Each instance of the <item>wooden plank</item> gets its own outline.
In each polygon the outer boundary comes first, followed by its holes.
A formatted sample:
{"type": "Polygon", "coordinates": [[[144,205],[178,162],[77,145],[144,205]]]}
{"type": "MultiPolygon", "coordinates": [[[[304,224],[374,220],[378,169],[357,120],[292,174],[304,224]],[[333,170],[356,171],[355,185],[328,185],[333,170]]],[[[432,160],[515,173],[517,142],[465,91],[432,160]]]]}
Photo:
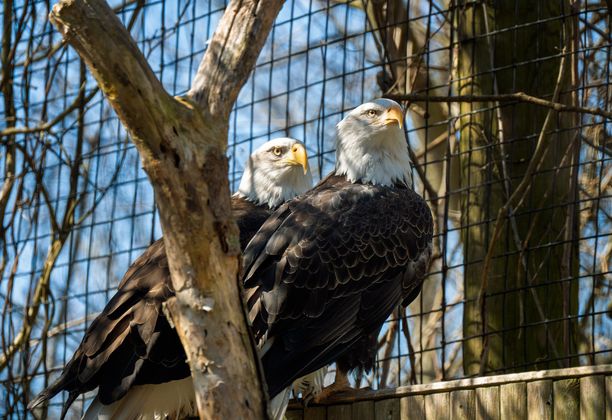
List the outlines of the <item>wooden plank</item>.
{"type": "MultiPolygon", "coordinates": [[[[288,420],[316,420],[331,419],[346,420],[351,419],[362,420],[378,418],[423,420],[437,418],[461,418],[467,412],[458,410],[467,397],[468,404],[473,403],[474,418],[495,420],[502,418],[550,419],[555,418],[605,419],[612,420],[612,376],[595,375],[578,379],[565,379],[556,381],[542,380],[525,383],[512,383],[504,384],[500,387],[495,386],[481,387],[474,390],[473,400],[468,397],[469,392],[462,392],[461,388],[451,393],[439,393],[423,395],[410,394],[400,399],[356,402],[350,405],[331,406],[327,409],[323,407],[310,407],[304,411],[293,407],[287,414],[288,420]],[[387,417],[381,417],[382,413],[387,413],[387,417]],[[526,392],[526,398],[520,398],[526,392]]],[[[382,395],[378,394],[376,400],[388,394],[383,391],[382,395]]],[[[536,375],[536,377],[547,377],[547,375],[536,375]]],[[[464,380],[450,382],[463,383],[464,380]]],[[[513,375],[504,375],[510,379],[513,375]]]]}
{"type": "Polygon", "coordinates": [[[553,407],[553,381],[549,380],[540,380],[542,381],[529,382],[527,385],[527,400],[528,420],[538,420],[543,419],[548,420],[552,419],[553,407]]]}
{"type": "Polygon", "coordinates": [[[500,414],[499,391],[499,386],[492,386],[488,387],[481,387],[476,389],[475,406],[475,416],[476,420],[500,420],[500,414]]]}
{"type": "Polygon", "coordinates": [[[523,419],[527,417],[527,396],[526,383],[522,382],[513,383],[501,385],[499,390],[500,396],[500,416],[501,420],[506,420],[523,419]]]}
{"type": "Polygon", "coordinates": [[[355,420],[372,420],[374,417],[374,401],[361,401],[352,404],[352,418],[355,420]]]}
{"type": "Polygon", "coordinates": [[[293,409],[287,411],[285,416],[287,420],[303,420],[303,410],[299,409],[293,409]]]}
{"type": "Polygon", "coordinates": [[[449,402],[450,398],[449,393],[438,393],[432,394],[425,395],[425,416],[427,420],[434,420],[439,419],[444,420],[449,418],[450,413],[449,406],[449,402]]]}
{"type": "Polygon", "coordinates": [[[475,390],[459,390],[450,392],[451,420],[471,420],[475,418],[475,390]]]}
{"type": "Polygon", "coordinates": [[[400,399],[400,416],[401,420],[425,420],[425,397],[422,395],[416,395],[412,396],[404,397],[400,399]]]}
{"type": "Polygon", "coordinates": [[[612,364],[605,365],[587,366],[573,368],[537,371],[463,379],[400,387],[393,389],[371,391],[361,390],[356,396],[349,393],[339,393],[326,399],[326,403],[351,403],[364,400],[380,400],[390,398],[395,398],[419,394],[424,394],[448,392],[463,389],[472,389],[518,382],[528,382],[547,379],[553,380],[575,378],[599,374],[612,375],[612,364]]]}
{"type": "Polygon", "coordinates": [[[397,398],[393,399],[388,399],[375,402],[374,407],[376,420],[400,420],[400,400],[397,398]]]}
{"type": "Polygon", "coordinates": [[[605,382],[606,391],[605,389],[606,408],[606,420],[612,420],[612,376],[607,376],[605,382]]]}
{"type": "Polygon", "coordinates": [[[577,379],[567,379],[553,382],[553,394],[554,408],[553,415],[554,419],[578,419],[580,415],[579,405],[580,399],[580,381],[577,379]]]}
{"type": "Polygon", "coordinates": [[[327,409],[327,420],[352,420],[352,406],[348,404],[344,404],[340,405],[329,406],[327,409]]]}
{"type": "Polygon", "coordinates": [[[597,376],[584,377],[580,379],[580,420],[604,420],[605,418],[606,407],[605,390],[605,377],[601,375],[595,375],[597,376]]]}
{"type": "Polygon", "coordinates": [[[321,406],[317,406],[315,407],[305,407],[303,417],[304,420],[326,420],[326,408],[321,406]]]}

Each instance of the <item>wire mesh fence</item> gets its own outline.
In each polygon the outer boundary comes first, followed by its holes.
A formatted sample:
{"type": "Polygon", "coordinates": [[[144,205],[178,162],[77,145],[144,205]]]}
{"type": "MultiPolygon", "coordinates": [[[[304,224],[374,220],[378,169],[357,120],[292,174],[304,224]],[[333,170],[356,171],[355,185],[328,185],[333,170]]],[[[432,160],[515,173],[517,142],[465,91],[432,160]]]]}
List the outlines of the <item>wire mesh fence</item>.
{"type": "MultiPolygon", "coordinates": [[[[392,0],[317,1],[297,0],[285,3],[251,77],[242,90],[229,122],[230,183],[236,188],[248,153],[272,137],[289,136],[305,141],[315,179],[333,170],[335,125],[348,110],[374,97],[391,96],[404,104],[415,190],[427,197],[436,225],[433,260],[421,294],[408,308],[400,308],[381,331],[375,371],[356,373],[354,385],[380,388],[485,374],[606,363],[612,360],[611,278],[612,232],[611,60],[610,13],[606,2],[528,1],[509,2],[392,0]]],[[[82,338],[84,330],[109,299],[129,264],[161,234],[153,194],[132,143],[75,52],[66,46],[47,18],[52,2],[36,0],[3,2],[0,155],[1,272],[2,330],[0,373],[3,401],[0,415],[23,418],[28,400],[58,374],[82,338]]],[[[167,90],[174,95],[185,94],[225,5],[223,1],[110,1],[167,90]]],[[[70,413],[78,416],[86,397],[70,413]]],[[[52,417],[60,411],[53,405],[47,414],[52,417]]]]}

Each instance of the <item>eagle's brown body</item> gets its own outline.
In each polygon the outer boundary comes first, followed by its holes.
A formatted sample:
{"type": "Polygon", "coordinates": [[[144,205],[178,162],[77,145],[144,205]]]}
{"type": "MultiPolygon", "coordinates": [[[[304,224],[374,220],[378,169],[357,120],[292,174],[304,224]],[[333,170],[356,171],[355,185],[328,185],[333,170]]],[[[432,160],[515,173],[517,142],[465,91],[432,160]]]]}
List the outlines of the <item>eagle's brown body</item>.
{"type": "MultiPolygon", "coordinates": [[[[362,340],[367,354],[369,338],[376,335],[385,320],[400,303],[408,304],[418,294],[428,267],[433,230],[432,216],[426,201],[402,182],[391,186],[352,183],[343,176],[332,174],[311,190],[281,206],[263,225],[244,251],[244,278],[249,298],[248,303],[255,337],[263,343],[262,362],[271,398],[276,396],[298,378],[344,358],[349,350],[358,349],[362,340]]],[[[349,359],[350,365],[359,363],[349,359]]]]}

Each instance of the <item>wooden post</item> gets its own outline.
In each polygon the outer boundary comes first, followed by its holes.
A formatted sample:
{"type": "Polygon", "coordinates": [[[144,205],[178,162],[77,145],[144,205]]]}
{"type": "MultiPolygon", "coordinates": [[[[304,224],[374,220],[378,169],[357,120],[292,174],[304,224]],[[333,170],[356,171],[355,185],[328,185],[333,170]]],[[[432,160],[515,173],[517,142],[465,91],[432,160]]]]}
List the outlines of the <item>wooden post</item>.
{"type": "Polygon", "coordinates": [[[400,418],[403,420],[409,419],[414,420],[425,420],[425,403],[423,395],[415,395],[411,396],[400,398],[400,418]]]}
{"type": "Polygon", "coordinates": [[[556,419],[578,419],[580,414],[579,403],[580,405],[580,391],[579,387],[580,381],[577,379],[567,379],[565,380],[555,381],[553,385],[553,399],[554,403],[553,418],[556,419]]]}
{"type": "Polygon", "coordinates": [[[553,390],[552,386],[553,382],[550,380],[543,380],[539,381],[529,382],[527,385],[527,401],[528,419],[531,420],[552,419],[553,405],[553,390]]]}
{"type": "Polygon", "coordinates": [[[606,417],[605,408],[606,404],[605,391],[605,377],[601,375],[586,377],[580,379],[580,419],[599,420],[604,420],[606,417]]]}
{"type": "Polygon", "coordinates": [[[476,389],[476,420],[500,420],[499,390],[499,386],[489,386],[476,389]]]}
{"type": "Polygon", "coordinates": [[[527,403],[526,384],[524,383],[518,382],[502,385],[500,387],[500,416],[501,420],[524,419],[527,415],[527,403]]]}

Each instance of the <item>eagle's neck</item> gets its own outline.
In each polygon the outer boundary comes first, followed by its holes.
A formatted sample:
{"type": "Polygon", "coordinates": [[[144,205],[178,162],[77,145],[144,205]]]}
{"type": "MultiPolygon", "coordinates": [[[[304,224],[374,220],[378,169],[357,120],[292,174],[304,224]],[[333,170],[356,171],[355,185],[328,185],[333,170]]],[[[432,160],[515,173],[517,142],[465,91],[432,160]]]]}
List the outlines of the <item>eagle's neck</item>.
{"type": "Polygon", "coordinates": [[[358,182],[389,186],[399,183],[411,186],[411,166],[404,134],[399,128],[398,130],[387,130],[377,135],[370,135],[366,138],[363,133],[353,132],[349,130],[339,131],[336,156],[336,174],[345,176],[351,182],[358,182]]]}
{"type": "Polygon", "coordinates": [[[267,168],[255,169],[248,165],[244,172],[238,189],[234,196],[241,197],[258,205],[266,205],[270,208],[273,209],[279,206],[283,203],[308,190],[311,186],[311,182],[309,178],[300,173],[301,167],[285,169],[267,168]]]}

